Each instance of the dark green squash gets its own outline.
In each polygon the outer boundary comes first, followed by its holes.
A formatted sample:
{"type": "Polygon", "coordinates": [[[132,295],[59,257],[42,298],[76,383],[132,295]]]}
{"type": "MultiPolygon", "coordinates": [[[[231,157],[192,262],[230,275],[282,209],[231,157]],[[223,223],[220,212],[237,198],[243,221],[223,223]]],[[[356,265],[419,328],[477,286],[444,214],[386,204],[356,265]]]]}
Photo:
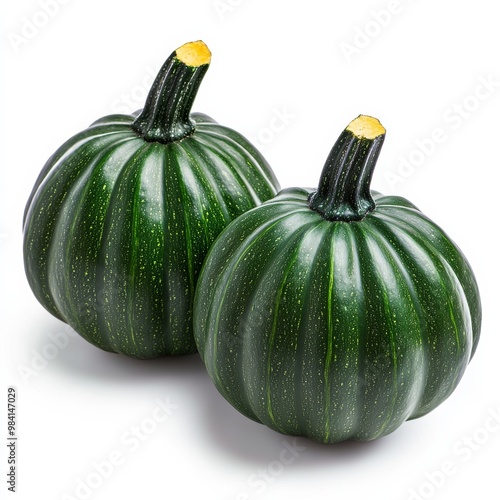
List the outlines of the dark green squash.
{"type": "Polygon", "coordinates": [[[307,436],[327,444],[349,439],[371,440],[390,433],[407,420],[425,415],[445,400],[456,387],[478,344],[482,311],[476,282],[467,260],[447,235],[407,200],[370,191],[370,181],[386,132],[375,118],[360,116],[347,127],[333,148],[323,170],[318,189],[285,189],[271,200],[239,217],[224,230],[209,252],[197,286],[194,318],[196,343],[212,379],[221,394],[241,413],[284,434],[307,436]]]}
{"type": "Polygon", "coordinates": [[[67,141],[48,161],[37,180],[26,207],[24,222],[24,258],[27,278],[36,297],[49,312],[70,325],[89,342],[105,350],[142,358],[191,353],[196,350],[192,330],[192,305],[198,274],[209,246],[225,226],[237,216],[276,195],[278,183],[267,162],[247,140],[234,130],[221,126],[205,115],[190,112],[196,93],[209,65],[211,55],[204,42],[191,42],[176,50],[163,65],[152,87],[143,110],[132,115],[115,115],[104,117],[67,141]]]}

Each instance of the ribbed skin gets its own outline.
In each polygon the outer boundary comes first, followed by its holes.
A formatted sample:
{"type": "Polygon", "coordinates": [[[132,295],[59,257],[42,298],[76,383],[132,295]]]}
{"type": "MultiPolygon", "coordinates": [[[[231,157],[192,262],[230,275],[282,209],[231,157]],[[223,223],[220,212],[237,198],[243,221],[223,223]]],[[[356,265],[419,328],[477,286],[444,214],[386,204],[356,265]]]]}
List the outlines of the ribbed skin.
{"type": "Polygon", "coordinates": [[[474,352],[479,338],[481,311],[478,289],[467,260],[445,233],[405,199],[371,192],[377,207],[359,222],[328,221],[308,206],[308,198],[313,190],[287,189],[273,199],[243,215],[231,224],[215,242],[203,267],[196,294],[194,321],[197,346],[213,381],[223,396],[243,414],[282,433],[307,436],[327,444],[349,439],[372,440],[392,432],[406,420],[424,415],[440,404],[453,392],[474,352]]]}
{"type": "Polygon", "coordinates": [[[131,127],[136,116],[116,115],[103,118],[65,143],[48,161],[36,183],[26,208],[24,227],[24,253],[26,274],[37,299],[55,316],[66,322],[91,343],[105,350],[142,358],[190,353],[196,350],[192,332],[192,305],[197,277],[209,246],[225,226],[237,216],[275,195],[279,185],[265,159],[241,135],[201,114],[192,114],[196,132],[184,139],[167,144],[144,140],[131,127]]]}

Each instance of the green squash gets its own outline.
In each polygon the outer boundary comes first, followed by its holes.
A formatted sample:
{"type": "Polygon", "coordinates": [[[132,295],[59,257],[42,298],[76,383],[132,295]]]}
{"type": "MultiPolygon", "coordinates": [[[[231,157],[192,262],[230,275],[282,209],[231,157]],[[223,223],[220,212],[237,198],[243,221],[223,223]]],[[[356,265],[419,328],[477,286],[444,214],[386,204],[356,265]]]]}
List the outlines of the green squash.
{"type": "Polygon", "coordinates": [[[295,188],[282,190],[275,198],[239,217],[223,231],[209,251],[197,286],[194,317],[195,337],[199,352],[217,389],[239,412],[284,434],[306,436],[326,444],[349,439],[372,440],[391,432],[407,420],[427,414],[445,400],[457,386],[478,344],[482,311],[477,285],[467,260],[446,234],[407,200],[370,191],[370,182],[386,131],[375,118],[360,116],[347,127],[335,144],[326,163],[317,190],[295,188]]]}
{"type": "Polygon", "coordinates": [[[209,65],[211,55],[206,45],[202,41],[185,44],[172,53],[161,69],[152,87],[143,110],[132,115],[115,115],[104,117],[64,143],[48,161],[37,180],[26,207],[24,222],[24,256],[26,275],[36,298],[53,315],[70,325],[89,342],[105,350],[142,358],[191,353],[196,350],[192,329],[192,306],[197,278],[209,246],[225,226],[236,217],[275,195],[279,188],[277,180],[264,158],[245,138],[235,131],[220,125],[205,115],[190,112],[196,93],[209,65]]]}

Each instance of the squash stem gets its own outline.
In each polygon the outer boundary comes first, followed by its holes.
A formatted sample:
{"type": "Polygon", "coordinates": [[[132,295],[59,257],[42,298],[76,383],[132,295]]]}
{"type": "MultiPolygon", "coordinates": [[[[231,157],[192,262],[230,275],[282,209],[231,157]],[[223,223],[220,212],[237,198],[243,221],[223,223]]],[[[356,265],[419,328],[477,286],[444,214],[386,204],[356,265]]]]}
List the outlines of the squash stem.
{"type": "Polygon", "coordinates": [[[364,115],[360,115],[344,130],[330,152],[321,175],[318,189],[309,196],[309,207],[322,215],[326,220],[351,222],[362,220],[367,214],[375,209],[375,203],[370,192],[370,185],[374,169],[385,138],[385,129],[377,119],[364,115]]]}
{"type": "Polygon", "coordinates": [[[211,54],[207,46],[201,41],[187,43],[172,53],[161,68],[152,86],[143,109],[132,125],[133,130],[140,135],[147,141],[154,142],[168,143],[178,141],[194,133],[195,126],[190,117],[191,108],[201,83],[210,63],[211,54]]]}

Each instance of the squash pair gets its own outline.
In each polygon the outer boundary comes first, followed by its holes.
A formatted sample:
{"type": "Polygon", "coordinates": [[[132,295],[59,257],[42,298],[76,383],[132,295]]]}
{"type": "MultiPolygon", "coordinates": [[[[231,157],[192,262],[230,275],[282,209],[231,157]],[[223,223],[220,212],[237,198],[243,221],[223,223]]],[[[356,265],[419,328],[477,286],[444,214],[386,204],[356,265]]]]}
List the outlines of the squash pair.
{"type": "Polygon", "coordinates": [[[452,394],[476,348],[479,337],[481,312],[478,288],[468,261],[446,234],[407,200],[370,191],[372,174],[385,137],[384,127],[375,118],[359,116],[343,131],[327,159],[317,189],[279,189],[278,181],[264,158],[242,135],[190,110],[212,55],[201,40],[180,47],[164,63],[149,93],[144,109],[134,114],[106,116],[67,141],[46,163],[31,193],[24,216],[24,253],[26,276],[37,299],[53,315],[72,326],[81,336],[101,349],[139,358],[186,354],[198,350],[218,391],[243,414],[285,434],[308,436],[325,444],[350,439],[370,440],[388,434],[406,420],[426,414],[452,394]]]}

